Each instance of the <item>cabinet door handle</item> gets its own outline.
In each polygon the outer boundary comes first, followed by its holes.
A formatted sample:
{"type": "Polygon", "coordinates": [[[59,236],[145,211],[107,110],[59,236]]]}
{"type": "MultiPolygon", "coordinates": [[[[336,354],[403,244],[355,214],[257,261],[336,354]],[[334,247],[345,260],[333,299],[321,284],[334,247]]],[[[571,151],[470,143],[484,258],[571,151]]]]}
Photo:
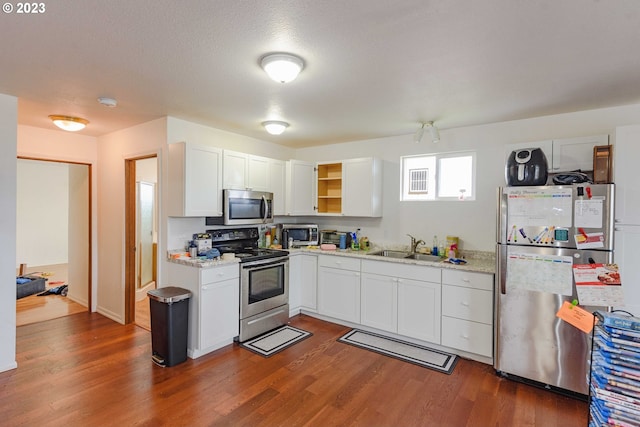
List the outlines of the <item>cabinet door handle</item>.
{"type": "Polygon", "coordinates": [[[466,301],[462,301],[461,304],[462,305],[466,307],[469,307],[469,303],[466,301]]]}
{"type": "Polygon", "coordinates": [[[463,282],[468,283],[472,280],[469,279],[464,277],[462,279],[463,282]]]}
{"type": "Polygon", "coordinates": [[[465,334],[462,334],[461,337],[462,338],[466,340],[470,339],[469,338],[469,336],[465,334]]]}

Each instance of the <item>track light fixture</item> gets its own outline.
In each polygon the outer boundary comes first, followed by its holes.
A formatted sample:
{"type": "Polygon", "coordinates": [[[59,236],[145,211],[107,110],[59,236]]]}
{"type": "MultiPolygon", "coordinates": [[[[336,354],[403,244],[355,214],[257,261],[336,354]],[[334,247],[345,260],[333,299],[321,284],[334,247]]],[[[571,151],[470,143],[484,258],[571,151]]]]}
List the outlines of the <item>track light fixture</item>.
{"type": "Polygon", "coordinates": [[[430,136],[433,143],[438,143],[440,140],[440,136],[439,131],[435,125],[433,121],[430,121],[421,123],[421,127],[417,130],[414,136],[414,142],[418,143],[421,142],[424,135],[425,128],[429,130],[430,136]]]}

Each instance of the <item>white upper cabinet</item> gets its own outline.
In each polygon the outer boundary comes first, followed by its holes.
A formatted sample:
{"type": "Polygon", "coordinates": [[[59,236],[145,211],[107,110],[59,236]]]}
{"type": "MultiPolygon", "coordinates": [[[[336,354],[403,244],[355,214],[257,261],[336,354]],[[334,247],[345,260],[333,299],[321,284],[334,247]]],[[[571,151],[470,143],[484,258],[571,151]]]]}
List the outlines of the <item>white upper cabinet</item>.
{"type": "Polygon", "coordinates": [[[247,188],[257,191],[268,191],[272,192],[269,171],[269,164],[272,159],[257,156],[249,155],[248,161],[247,180],[247,188]]]}
{"type": "Polygon", "coordinates": [[[258,191],[270,191],[269,186],[269,163],[270,159],[263,157],[228,150],[224,150],[223,161],[223,169],[224,173],[223,184],[223,188],[242,190],[248,189],[258,191]]]}
{"type": "Polygon", "coordinates": [[[222,180],[222,150],[214,147],[197,145],[182,142],[168,145],[168,189],[168,215],[179,217],[194,216],[198,217],[211,216],[222,216],[221,184],[222,180]]]}
{"type": "Polygon", "coordinates": [[[316,209],[318,214],[369,217],[378,217],[382,215],[382,160],[374,158],[358,158],[329,163],[319,163],[316,168],[317,174],[317,200],[316,209]]]}
{"type": "Polygon", "coordinates": [[[224,176],[223,183],[223,188],[227,189],[248,190],[272,192],[274,195],[273,207],[274,211],[274,215],[285,215],[285,161],[228,150],[224,150],[223,161],[224,176]]]}
{"type": "Polygon", "coordinates": [[[343,175],[343,187],[342,214],[346,216],[377,217],[382,216],[382,160],[374,158],[361,158],[342,161],[343,175]]]}
{"type": "Polygon", "coordinates": [[[551,172],[561,172],[578,170],[585,171],[593,171],[593,150],[595,146],[608,145],[608,135],[599,135],[598,136],[571,138],[553,140],[553,158],[551,168],[551,172]]]}
{"type": "Polygon", "coordinates": [[[247,188],[248,157],[248,154],[236,152],[228,150],[224,150],[223,159],[223,189],[232,189],[243,190],[247,188]]]}
{"type": "Polygon", "coordinates": [[[548,171],[552,173],[565,172],[578,170],[585,171],[589,171],[593,170],[593,150],[595,146],[608,145],[608,135],[598,135],[594,136],[569,138],[519,143],[508,144],[505,149],[505,162],[512,151],[520,149],[531,148],[541,148],[548,162],[548,171]]]}
{"type": "Polygon", "coordinates": [[[286,195],[285,199],[287,215],[315,215],[314,205],[315,199],[315,163],[296,160],[290,160],[286,162],[286,195]]]}
{"type": "Polygon", "coordinates": [[[640,225],[640,188],[637,184],[638,177],[637,170],[637,162],[640,157],[640,125],[635,125],[631,126],[625,126],[616,128],[615,135],[615,143],[613,148],[614,164],[614,182],[616,186],[615,213],[615,222],[618,224],[640,225]]]}
{"type": "Polygon", "coordinates": [[[273,194],[273,206],[272,206],[274,215],[286,215],[286,162],[281,160],[269,159],[268,166],[268,177],[270,190],[273,194]]]}

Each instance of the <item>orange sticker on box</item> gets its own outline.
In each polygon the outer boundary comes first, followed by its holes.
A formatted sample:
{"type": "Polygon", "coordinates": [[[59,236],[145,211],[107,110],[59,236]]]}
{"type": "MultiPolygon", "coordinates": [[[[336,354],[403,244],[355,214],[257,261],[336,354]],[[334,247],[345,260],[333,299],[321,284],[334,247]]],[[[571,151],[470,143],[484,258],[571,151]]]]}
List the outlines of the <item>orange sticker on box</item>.
{"type": "Polygon", "coordinates": [[[597,320],[593,314],[567,301],[565,301],[560,309],[557,313],[556,316],[586,333],[590,333],[593,329],[594,325],[597,320]]]}

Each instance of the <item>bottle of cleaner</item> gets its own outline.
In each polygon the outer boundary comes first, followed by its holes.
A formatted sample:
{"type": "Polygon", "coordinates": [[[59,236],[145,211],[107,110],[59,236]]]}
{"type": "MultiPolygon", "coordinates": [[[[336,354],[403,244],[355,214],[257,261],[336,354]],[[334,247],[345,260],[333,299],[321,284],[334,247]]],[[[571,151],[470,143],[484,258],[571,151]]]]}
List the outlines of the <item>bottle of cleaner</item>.
{"type": "Polygon", "coordinates": [[[437,235],[434,235],[433,239],[432,250],[432,255],[438,255],[438,239],[437,235]]]}

